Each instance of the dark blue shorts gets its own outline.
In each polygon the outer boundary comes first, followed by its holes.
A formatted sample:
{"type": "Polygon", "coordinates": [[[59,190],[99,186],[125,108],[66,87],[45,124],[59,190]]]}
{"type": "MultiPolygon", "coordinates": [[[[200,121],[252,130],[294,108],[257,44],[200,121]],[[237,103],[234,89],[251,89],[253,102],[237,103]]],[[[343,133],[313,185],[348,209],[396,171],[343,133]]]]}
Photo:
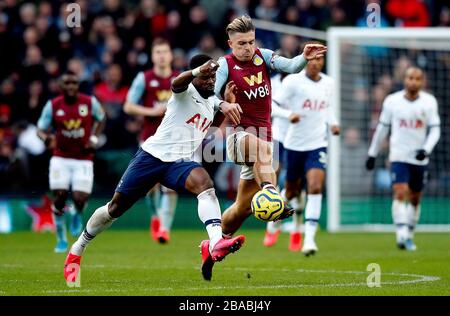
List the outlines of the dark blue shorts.
{"type": "Polygon", "coordinates": [[[407,183],[412,191],[417,192],[421,192],[423,188],[426,183],[427,177],[427,167],[425,166],[411,164],[400,162],[391,162],[391,178],[392,184],[401,183],[407,183]]]}
{"type": "Polygon", "coordinates": [[[276,140],[273,140],[273,153],[274,161],[278,161],[280,164],[284,165],[286,161],[286,150],[283,145],[284,144],[276,140]]]}
{"type": "Polygon", "coordinates": [[[304,179],[306,177],[306,173],[311,169],[315,168],[324,170],[326,169],[327,153],[327,147],[323,147],[314,150],[308,151],[297,151],[285,149],[286,152],[287,170],[286,180],[290,182],[296,181],[300,179],[304,179]]]}
{"type": "Polygon", "coordinates": [[[140,148],[130,162],[115,191],[135,198],[139,198],[145,195],[155,184],[160,183],[165,186],[178,192],[185,192],[185,183],[191,171],[195,168],[202,167],[199,163],[191,161],[180,160],[175,162],[163,162],[140,148]]]}

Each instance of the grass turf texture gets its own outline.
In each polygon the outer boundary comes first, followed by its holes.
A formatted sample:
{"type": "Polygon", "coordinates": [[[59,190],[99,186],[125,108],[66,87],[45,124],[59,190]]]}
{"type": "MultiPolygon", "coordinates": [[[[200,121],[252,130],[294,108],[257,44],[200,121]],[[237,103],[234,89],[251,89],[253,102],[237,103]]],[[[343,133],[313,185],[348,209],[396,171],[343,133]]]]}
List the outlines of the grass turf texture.
{"type": "Polygon", "coordinates": [[[262,244],[263,230],[244,230],[247,240],[239,252],[231,255],[222,262],[216,264],[212,282],[203,281],[199,270],[200,258],[198,243],[207,236],[204,231],[177,230],[172,233],[170,245],[159,245],[153,242],[145,231],[118,231],[110,230],[98,237],[89,247],[81,264],[81,288],[68,288],[63,277],[63,264],[66,254],[53,254],[54,237],[51,233],[38,234],[27,232],[18,232],[8,235],[0,235],[0,295],[191,295],[195,296],[224,295],[386,295],[450,295],[450,252],[448,234],[417,234],[416,241],[419,249],[414,253],[396,250],[393,234],[342,233],[338,234],[319,233],[317,237],[319,253],[312,257],[306,258],[299,253],[292,253],[287,250],[289,235],[282,234],[277,245],[272,248],[265,248],[262,244]],[[381,287],[368,287],[366,282],[369,272],[365,269],[372,262],[381,266],[381,287]]]}

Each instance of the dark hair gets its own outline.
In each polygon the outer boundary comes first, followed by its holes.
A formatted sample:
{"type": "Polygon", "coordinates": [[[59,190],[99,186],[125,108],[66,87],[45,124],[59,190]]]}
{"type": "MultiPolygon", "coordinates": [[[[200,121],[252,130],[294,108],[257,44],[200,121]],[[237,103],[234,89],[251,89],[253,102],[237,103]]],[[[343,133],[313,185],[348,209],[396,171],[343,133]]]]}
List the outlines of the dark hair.
{"type": "Polygon", "coordinates": [[[70,70],[66,70],[65,72],[61,74],[60,79],[61,81],[63,77],[66,76],[75,76],[77,79],[78,82],[79,80],[78,76],[74,71],[70,70]]]}
{"type": "Polygon", "coordinates": [[[171,48],[171,44],[170,43],[167,39],[158,37],[154,39],[151,46],[151,50],[153,50],[155,46],[166,45],[170,47],[168,48],[171,48]]]}
{"type": "Polygon", "coordinates": [[[196,68],[204,64],[210,60],[213,59],[209,56],[204,54],[199,54],[197,55],[196,55],[191,58],[189,66],[191,70],[196,68]]]}

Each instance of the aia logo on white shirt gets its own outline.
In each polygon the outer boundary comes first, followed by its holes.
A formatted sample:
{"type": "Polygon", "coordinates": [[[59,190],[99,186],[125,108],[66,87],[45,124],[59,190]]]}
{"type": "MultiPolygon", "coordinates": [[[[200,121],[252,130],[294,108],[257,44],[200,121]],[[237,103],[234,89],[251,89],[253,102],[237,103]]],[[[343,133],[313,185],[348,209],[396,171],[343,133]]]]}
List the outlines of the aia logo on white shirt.
{"type": "Polygon", "coordinates": [[[420,119],[400,119],[399,122],[399,127],[401,128],[420,129],[424,127],[424,122],[420,119]]]}
{"type": "Polygon", "coordinates": [[[310,99],[306,99],[303,104],[302,109],[309,110],[319,111],[324,110],[327,108],[327,104],[326,101],[322,100],[323,101],[317,100],[315,100],[311,101],[310,99]]]}
{"type": "Polygon", "coordinates": [[[203,132],[207,132],[205,131],[211,126],[212,122],[213,121],[209,121],[208,118],[202,116],[201,114],[197,113],[194,115],[185,122],[189,125],[191,125],[192,124],[195,128],[203,132]]]}

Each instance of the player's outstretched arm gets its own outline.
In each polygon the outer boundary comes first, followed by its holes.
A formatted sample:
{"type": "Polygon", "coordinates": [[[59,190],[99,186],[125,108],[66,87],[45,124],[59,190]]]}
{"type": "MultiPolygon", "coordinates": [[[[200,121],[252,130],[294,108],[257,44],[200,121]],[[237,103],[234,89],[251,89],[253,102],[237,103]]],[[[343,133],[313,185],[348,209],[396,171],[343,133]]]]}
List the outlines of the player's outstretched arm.
{"type": "Polygon", "coordinates": [[[180,93],[186,91],[189,85],[194,79],[195,77],[202,76],[209,76],[214,75],[217,70],[218,66],[217,62],[213,60],[209,60],[209,61],[202,65],[192,70],[189,70],[182,73],[175,78],[172,83],[171,88],[174,93],[180,93]]]}
{"type": "Polygon", "coordinates": [[[327,51],[327,47],[321,44],[307,44],[304,48],[302,54],[297,56],[293,58],[287,58],[276,54],[272,51],[265,49],[261,49],[267,64],[267,60],[270,59],[270,66],[272,69],[277,71],[291,74],[300,72],[306,65],[307,61],[317,58],[323,57],[327,51]],[[270,57],[266,56],[270,53],[270,57]]]}

